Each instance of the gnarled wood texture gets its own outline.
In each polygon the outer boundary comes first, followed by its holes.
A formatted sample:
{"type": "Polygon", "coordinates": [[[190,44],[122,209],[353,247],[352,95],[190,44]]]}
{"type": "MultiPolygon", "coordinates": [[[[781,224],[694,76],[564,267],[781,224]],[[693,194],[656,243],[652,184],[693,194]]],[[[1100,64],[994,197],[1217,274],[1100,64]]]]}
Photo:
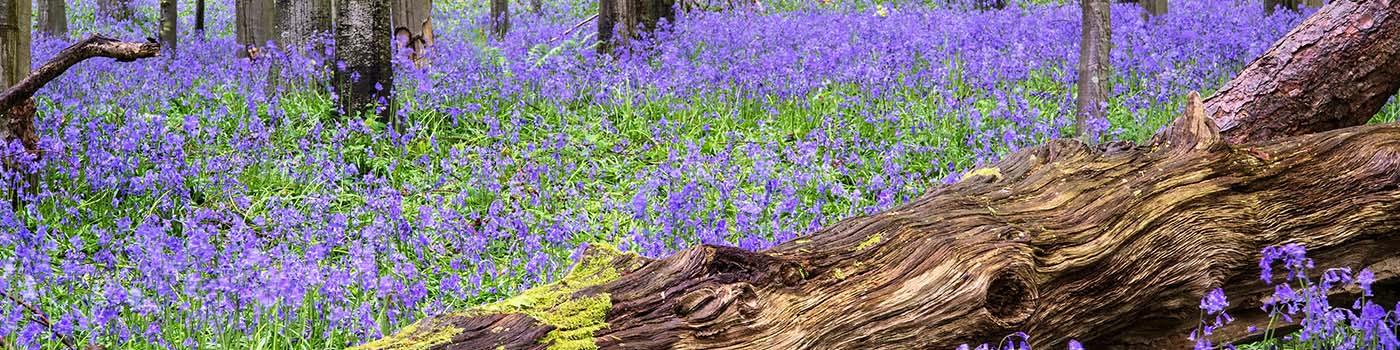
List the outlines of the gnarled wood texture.
{"type": "Polygon", "coordinates": [[[1217,120],[1228,140],[1238,143],[1247,140],[1260,141],[1280,137],[1293,136],[1365,123],[1400,89],[1400,0],[1336,0],[1326,5],[1285,36],[1206,101],[1206,112],[1217,120]]]}

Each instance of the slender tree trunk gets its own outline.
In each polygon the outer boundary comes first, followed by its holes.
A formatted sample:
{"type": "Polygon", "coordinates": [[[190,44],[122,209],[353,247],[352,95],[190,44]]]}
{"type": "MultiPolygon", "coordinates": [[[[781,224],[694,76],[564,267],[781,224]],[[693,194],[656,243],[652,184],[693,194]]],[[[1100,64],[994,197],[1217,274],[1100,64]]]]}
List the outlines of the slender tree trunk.
{"type": "Polygon", "coordinates": [[[336,69],[334,83],[339,99],[340,110],[348,116],[372,108],[381,120],[395,128],[398,128],[398,119],[393,108],[393,84],[390,13],[389,1],[375,0],[337,0],[337,24],[335,54],[337,60],[344,63],[344,69],[336,69]]]}
{"type": "Polygon", "coordinates": [[[493,35],[498,39],[503,38],[509,32],[510,24],[509,0],[490,0],[490,21],[493,35]]]}
{"type": "Polygon", "coordinates": [[[300,50],[308,48],[317,51],[321,50],[324,37],[332,32],[332,0],[276,0],[276,27],[280,35],[280,41],[283,47],[300,50]]]}
{"type": "Polygon", "coordinates": [[[177,51],[178,31],[178,15],[177,0],[160,0],[160,40],[162,45],[166,47],[172,52],[177,51]]]}
{"type": "Polygon", "coordinates": [[[239,56],[257,58],[262,55],[260,51],[271,42],[275,44],[278,39],[277,28],[274,23],[276,15],[273,0],[237,0],[235,4],[235,23],[236,39],[238,43],[244,46],[245,50],[241,51],[239,56]]]}
{"type": "Polygon", "coordinates": [[[206,11],[205,0],[196,0],[195,5],[195,9],[194,16],[195,14],[194,29],[200,39],[203,40],[206,28],[205,25],[205,13],[206,11]]]}
{"type": "Polygon", "coordinates": [[[1088,122],[1103,120],[1105,116],[1108,98],[1109,56],[1111,42],[1110,23],[1110,5],[1108,0],[1081,0],[1082,24],[1082,31],[1078,66],[1077,99],[1075,127],[1080,139],[1093,144],[1093,136],[1088,122]]]}
{"type": "MultiPolygon", "coordinates": [[[[30,0],[0,0],[0,88],[8,88],[17,84],[31,72],[31,28],[30,21],[32,13],[30,0]]],[[[31,151],[38,139],[34,137],[32,116],[34,111],[34,104],[31,98],[27,98],[0,110],[0,117],[3,117],[4,127],[0,129],[0,141],[7,142],[20,139],[31,151]]]]}
{"type": "Polygon", "coordinates": [[[1323,0],[1306,0],[1306,6],[1312,8],[1319,8],[1325,5],[1323,0]]]}
{"type": "Polygon", "coordinates": [[[531,12],[537,15],[541,14],[542,13],[543,1],[541,0],[532,0],[530,1],[531,7],[531,12]]]}
{"type": "Polygon", "coordinates": [[[1155,16],[1168,13],[1169,7],[1168,0],[1140,0],[1140,4],[1149,16],[1155,16]]]}
{"type": "Polygon", "coordinates": [[[67,30],[66,5],[64,0],[36,0],[35,3],[38,4],[38,18],[39,30],[44,33],[52,36],[61,37],[67,37],[67,30]]]}

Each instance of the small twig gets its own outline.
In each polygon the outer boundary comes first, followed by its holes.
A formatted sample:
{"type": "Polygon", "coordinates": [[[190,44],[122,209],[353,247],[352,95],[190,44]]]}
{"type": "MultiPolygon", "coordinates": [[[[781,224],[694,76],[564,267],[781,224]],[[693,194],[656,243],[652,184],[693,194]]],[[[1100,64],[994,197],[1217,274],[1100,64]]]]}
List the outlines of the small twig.
{"type": "Polygon", "coordinates": [[[157,56],[161,48],[160,44],[149,38],[147,43],[127,42],[120,41],[101,35],[91,35],[64,49],[15,85],[4,90],[0,97],[0,111],[5,110],[31,97],[42,87],[65,72],[69,68],[84,60],[95,57],[104,57],[113,58],[120,62],[129,62],[138,59],[157,56]]]}
{"type": "Polygon", "coordinates": [[[567,30],[559,35],[551,39],[549,42],[553,43],[563,38],[568,36],[586,24],[594,20],[598,17],[598,14],[594,14],[594,15],[580,22],[571,28],[567,30]]]}
{"type": "MultiPolygon", "coordinates": [[[[31,321],[35,322],[49,331],[53,332],[53,327],[51,322],[45,313],[30,304],[23,301],[4,291],[0,291],[0,295],[22,307],[29,312],[31,321]]],[[[61,339],[64,344],[70,349],[75,350],[77,349],[75,341],[69,335],[63,335],[61,339]]]]}

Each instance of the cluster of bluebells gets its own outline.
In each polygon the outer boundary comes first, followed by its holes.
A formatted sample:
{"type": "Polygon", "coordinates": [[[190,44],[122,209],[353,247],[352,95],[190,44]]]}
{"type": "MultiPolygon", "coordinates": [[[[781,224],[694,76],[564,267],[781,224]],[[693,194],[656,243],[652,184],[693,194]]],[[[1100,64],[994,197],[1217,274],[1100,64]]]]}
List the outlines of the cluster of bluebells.
{"type": "MultiPolygon", "coordinates": [[[[446,4],[434,12],[437,40],[425,69],[400,69],[395,78],[406,129],[393,133],[372,120],[331,117],[326,51],[313,50],[252,61],[237,58],[229,2],[210,2],[208,33],[182,32],[180,52],[130,63],[90,59],[41,90],[37,125],[44,157],[33,157],[15,143],[0,149],[0,157],[16,160],[0,177],[9,186],[32,182],[0,207],[0,336],[24,349],[67,339],[128,348],[236,348],[265,340],[335,348],[380,336],[429,314],[472,305],[555,279],[578,245],[603,241],[652,257],[702,243],[765,249],[851,215],[871,213],[909,200],[979,162],[1061,135],[1073,104],[1078,15],[1074,6],[1032,6],[980,13],[909,5],[876,10],[854,6],[810,7],[784,12],[731,12],[685,15],[635,49],[612,57],[596,55],[585,34],[554,40],[583,18],[571,4],[553,4],[543,15],[519,15],[506,39],[475,42],[486,19],[483,9],[446,4]]],[[[1217,84],[1301,20],[1289,12],[1266,18],[1256,3],[1195,0],[1173,4],[1173,13],[1146,21],[1132,4],[1114,6],[1114,118],[1103,130],[1109,138],[1155,128],[1146,111],[1174,111],[1173,98],[1217,84]]],[[[94,13],[95,1],[68,2],[73,33],[103,32],[135,40],[155,30],[155,0],[135,0],[136,16],[119,22],[94,13]]],[[[36,63],[54,55],[74,38],[40,38],[34,45],[36,63]]]]}
{"type": "MultiPolygon", "coordinates": [[[[1400,346],[1396,333],[1400,326],[1400,304],[1390,311],[1372,301],[1375,276],[1369,268],[1356,271],[1348,267],[1330,268],[1322,271],[1320,275],[1312,276],[1315,262],[1306,256],[1306,250],[1302,245],[1294,243],[1281,246],[1271,246],[1263,249],[1260,263],[1261,277],[1274,291],[1261,306],[1270,316],[1270,324],[1265,327],[1264,341],[1289,343],[1311,348],[1346,349],[1380,349],[1393,350],[1400,346]],[[1349,305],[1332,305],[1329,296],[1348,289],[1359,291],[1360,296],[1349,305]],[[1296,333],[1284,335],[1274,334],[1270,330],[1275,322],[1297,323],[1300,327],[1296,333]],[[1274,276],[1276,266],[1283,266],[1283,276],[1274,276]]],[[[1215,318],[1210,322],[1203,320],[1201,327],[1191,334],[1197,349],[1215,349],[1210,339],[1212,331],[1233,321],[1224,311],[1229,305],[1222,289],[1214,289],[1201,302],[1201,308],[1205,314],[1215,318]]],[[[1249,333],[1258,333],[1258,325],[1248,325],[1249,333]]],[[[1234,349],[1234,344],[1225,344],[1223,348],[1234,349]]]]}

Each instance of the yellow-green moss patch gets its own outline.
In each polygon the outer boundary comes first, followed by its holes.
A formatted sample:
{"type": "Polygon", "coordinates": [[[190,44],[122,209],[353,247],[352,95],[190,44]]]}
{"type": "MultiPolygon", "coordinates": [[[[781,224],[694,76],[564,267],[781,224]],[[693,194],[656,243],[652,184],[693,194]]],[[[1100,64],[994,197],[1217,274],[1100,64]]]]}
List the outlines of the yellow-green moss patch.
{"type": "Polygon", "coordinates": [[[418,326],[425,321],[421,320],[402,329],[393,335],[351,348],[353,350],[415,350],[426,349],[449,342],[453,337],[462,332],[462,329],[453,327],[441,327],[419,331],[418,326]]]}
{"type": "Polygon", "coordinates": [[[999,169],[995,167],[988,167],[986,168],[981,168],[973,170],[964,175],[962,179],[969,179],[976,176],[986,176],[991,177],[993,181],[997,181],[1001,180],[1003,176],[999,169]]]}
{"type": "Polygon", "coordinates": [[[871,235],[857,245],[856,248],[857,251],[862,251],[871,247],[881,242],[882,238],[882,234],[876,233],[871,235]]]}
{"type": "Polygon", "coordinates": [[[611,307],[610,294],[604,293],[577,298],[573,295],[583,289],[611,282],[621,276],[616,266],[617,262],[632,260],[614,247],[606,245],[595,245],[573,269],[560,281],[528,290],[514,297],[470,310],[467,314],[490,314],[517,313],[529,316],[541,323],[556,328],[540,340],[551,350],[586,350],[597,349],[593,333],[608,326],[604,319],[611,307]]]}

